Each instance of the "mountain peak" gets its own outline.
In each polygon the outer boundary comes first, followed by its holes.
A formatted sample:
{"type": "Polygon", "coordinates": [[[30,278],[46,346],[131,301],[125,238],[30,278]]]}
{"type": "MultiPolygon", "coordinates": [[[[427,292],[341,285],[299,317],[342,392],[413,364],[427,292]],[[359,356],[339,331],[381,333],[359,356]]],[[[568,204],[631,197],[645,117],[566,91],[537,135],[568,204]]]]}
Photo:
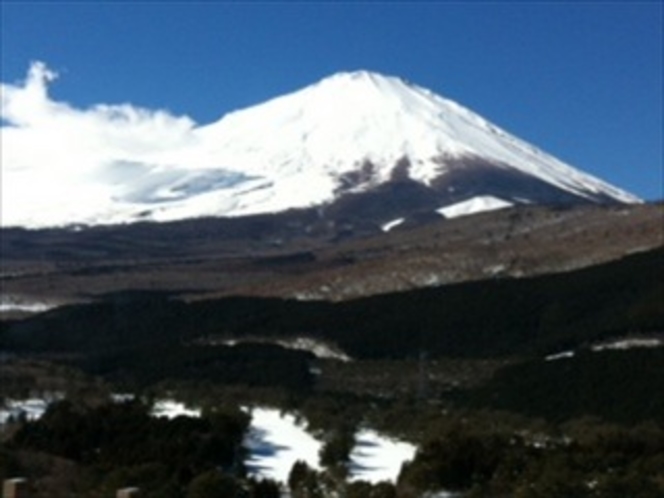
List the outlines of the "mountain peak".
{"type": "Polygon", "coordinates": [[[364,82],[375,83],[381,80],[391,79],[395,77],[384,75],[380,73],[364,69],[359,69],[357,70],[337,72],[323,79],[322,82],[327,81],[333,82],[334,81],[339,81],[364,82]]]}
{"type": "Polygon", "coordinates": [[[399,77],[386,75],[380,73],[362,69],[362,70],[349,71],[336,73],[321,80],[319,82],[304,89],[316,90],[320,92],[327,91],[338,91],[351,93],[364,91],[373,92],[377,96],[381,95],[385,98],[389,98],[390,95],[403,95],[412,91],[416,92],[422,90],[408,83],[399,77]]]}

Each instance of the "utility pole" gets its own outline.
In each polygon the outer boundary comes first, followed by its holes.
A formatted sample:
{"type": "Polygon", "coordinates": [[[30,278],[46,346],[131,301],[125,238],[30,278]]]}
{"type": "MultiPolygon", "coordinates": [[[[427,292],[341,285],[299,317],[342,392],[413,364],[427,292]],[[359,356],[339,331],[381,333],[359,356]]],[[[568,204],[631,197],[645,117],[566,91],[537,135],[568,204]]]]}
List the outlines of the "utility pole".
{"type": "Polygon", "coordinates": [[[426,367],[427,353],[425,350],[421,350],[419,355],[418,370],[418,387],[417,391],[418,395],[418,401],[423,402],[427,399],[428,377],[426,367]]]}

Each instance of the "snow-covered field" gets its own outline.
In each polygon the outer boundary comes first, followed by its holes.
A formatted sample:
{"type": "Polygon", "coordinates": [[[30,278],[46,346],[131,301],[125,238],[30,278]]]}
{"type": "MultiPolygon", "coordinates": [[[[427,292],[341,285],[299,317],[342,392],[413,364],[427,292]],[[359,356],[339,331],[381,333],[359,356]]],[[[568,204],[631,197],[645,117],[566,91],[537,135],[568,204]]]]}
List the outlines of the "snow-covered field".
{"type": "Polygon", "coordinates": [[[350,477],[351,481],[361,480],[376,483],[383,481],[395,482],[400,472],[402,464],[414,458],[416,450],[415,446],[407,442],[390,439],[370,429],[362,429],[356,433],[355,446],[351,453],[350,477]]]}
{"type": "MultiPolygon", "coordinates": [[[[252,424],[244,445],[249,449],[250,456],[246,462],[249,474],[259,478],[268,478],[281,482],[286,482],[292,465],[298,460],[304,460],[311,468],[320,469],[319,454],[323,443],[307,432],[303,424],[298,422],[292,414],[281,414],[278,409],[266,408],[255,408],[251,410],[252,424]]],[[[371,429],[360,429],[356,435],[356,442],[350,456],[349,480],[353,481],[362,480],[374,483],[382,481],[396,481],[403,463],[413,459],[417,447],[409,443],[391,439],[371,429]]]]}
{"type": "Polygon", "coordinates": [[[282,414],[278,409],[264,408],[251,408],[252,422],[245,441],[245,446],[249,451],[249,456],[245,462],[249,475],[259,478],[268,478],[283,483],[287,482],[290,471],[294,463],[298,460],[306,462],[308,466],[314,469],[320,469],[319,458],[319,453],[322,443],[305,430],[304,426],[296,420],[292,414],[282,414]]]}

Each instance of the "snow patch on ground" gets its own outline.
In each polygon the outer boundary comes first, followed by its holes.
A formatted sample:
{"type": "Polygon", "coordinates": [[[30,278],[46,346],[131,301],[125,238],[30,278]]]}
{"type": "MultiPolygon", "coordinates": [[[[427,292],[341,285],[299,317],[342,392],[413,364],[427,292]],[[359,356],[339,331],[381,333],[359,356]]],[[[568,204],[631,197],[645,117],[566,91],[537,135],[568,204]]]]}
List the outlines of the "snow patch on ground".
{"type": "Polygon", "coordinates": [[[115,403],[123,403],[133,401],[136,397],[134,394],[130,393],[112,393],[111,396],[111,400],[115,403]]]}
{"type": "Polygon", "coordinates": [[[514,204],[499,198],[491,196],[479,196],[468,200],[447,206],[438,209],[437,212],[448,218],[453,218],[488,211],[496,210],[512,206],[514,204]]]}
{"type": "MultiPolygon", "coordinates": [[[[651,348],[664,347],[664,337],[633,337],[629,338],[622,338],[595,344],[590,346],[589,350],[593,352],[614,351],[624,351],[637,348],[651,348]]],[[[549,355],[545,357],[545,361],[554,361],[564,359],[572,358],[576,355],[576,351],[570,350],[549,355]]]]}
{"type": "Polygon", "coordinates": [[[194,417],[201,417],[201,410],[196,408],[188,408],[184,403],[173,400],[160,400],[154,403],[152,411],[152,415],[156,417],[165,417],[171,419],[179,416],[194,417]]]}
{"type": "MultiPolygon", "coordinates": [[[[7,423],[10,418],[17,418],[24,415],[30,422],[41,418],[49,406],[54,402],[63,399],[63,394],[55,394],[42,398],[32,398],[21,400],[6,400],[4,406],[0,406],[0,426],[7,423]]],[[[201,410],[196,408],[189,408],[183,403],[174,400],[167,399],[156,401],[151,412],[154,417],[166,417],[170,419],[180,416],[197,417],[201,417],[201,410]]],[[[111,394],[112,401],[116,403],[122,403],[135,399],[135,395],[126,393],[120,394],[111,394]]]]}
{"type": "Polygon", "coordinates": [[[51,401],[49,400],[34,398],[22,400],[7,400],[4,407],[0,409],[0,426],[6,424],[11,418],[16,419],[24,416],[28,420],[30,421],[39,419],[44,413],[51,401]]]}
{"type": "Polygon", "coordinates": [[[325,359],[334,359],[346,362],[352,359],[342,351],[342,350],[335,346],[312,338],[301,337],[290,340],[278,340],[276,344],[288,349],[307,351],[313,354],[318,358],[325,359]]]}
{"type": "Polygon", "coordinates": [[[58,304],[42,301],[33,300],[16,296],[4,295],[0,295],[0,314],[13,312],[36,313],[45,312],[58,306],[58,304]]]}
{"type": "Polygon", "coordinates": [[[253,477],[271,479],[279,482],[286,483],[293,464],[298,460],[306,462],[309,467],[320,470],[319,453],[323,443],[307,432],[304,426],[296,420],[295,416],[291,414],[283,414],[277,409],[255,407],[251,409],[252,422],[244,443],[250,455],[245,462],[248,474],[253,477]]]}
{"type": "Polygon", "coordinates": [[[413,459],[417,448],[410,443],[388,438],[370,429],[361,429],[355,435],[355,445],[350,455],[350,481],[356,481],[361,480],[373,483],[384,481],[396,482],[403,464],[413,459]]]}
{"type": "Polygon", "coordinates": [[[402,224],[405,220],[404,218],[399,218],[394,220],[393,220],[384,224],[380,227],[383,232],[388,232],[394,228],[402,224]]]}
{"type": "Polygon", "coordinates": [[[306,351],[321,359],[333,359],[346,362],[352,359],[335,345],[317,339],[306,337],[297,337],[290,339],[250,338],[221,340],[220,344],[227,346],[234,346],[244,343],[262,343],[275,344],[287,349],[306,351]]]}
{"type": "Polygon", "coordinates": [[[573,351],[563,351],[563,352],[552,354],[545,357],[545,361],[554,361],[564,359],[571,358],[575,356],[575,352],[573,351]]]}
{"type": "Polygon", "coordinates": [[[655,348],[664,346],[664,339],[658,338],[631,338],[627,339],[622,339],[604,343],[598,344],[591,346],[591,351],[598,352],[606,350],[625,350],[637,348],[655,348]]]}

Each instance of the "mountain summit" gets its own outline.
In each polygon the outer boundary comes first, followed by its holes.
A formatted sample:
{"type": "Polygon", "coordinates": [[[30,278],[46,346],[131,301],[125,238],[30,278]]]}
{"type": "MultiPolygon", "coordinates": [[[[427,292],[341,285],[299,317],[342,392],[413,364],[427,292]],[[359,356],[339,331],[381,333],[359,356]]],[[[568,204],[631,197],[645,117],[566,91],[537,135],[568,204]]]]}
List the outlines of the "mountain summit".
{"type": "Polygon", "coordinates": [[[458,104],[401,79],[365,71],[338,73],[303,89],[227,115],[212,124],[191,129],[185,143],[138,158],[116,157],[85,176],[97,194],[73,211],[59,215],[57,208],[22,214],[5,225],[93,224],[123,222],[145,219],[162,221],[202,216],[237,216],[311,207],[352,211],[356,217],[370,212],[378,223],[424,211],[456,216],[466,208],[469,212],[521,203],[637,203],[640,199],[574,168],[519,139],[458,104]]]}

